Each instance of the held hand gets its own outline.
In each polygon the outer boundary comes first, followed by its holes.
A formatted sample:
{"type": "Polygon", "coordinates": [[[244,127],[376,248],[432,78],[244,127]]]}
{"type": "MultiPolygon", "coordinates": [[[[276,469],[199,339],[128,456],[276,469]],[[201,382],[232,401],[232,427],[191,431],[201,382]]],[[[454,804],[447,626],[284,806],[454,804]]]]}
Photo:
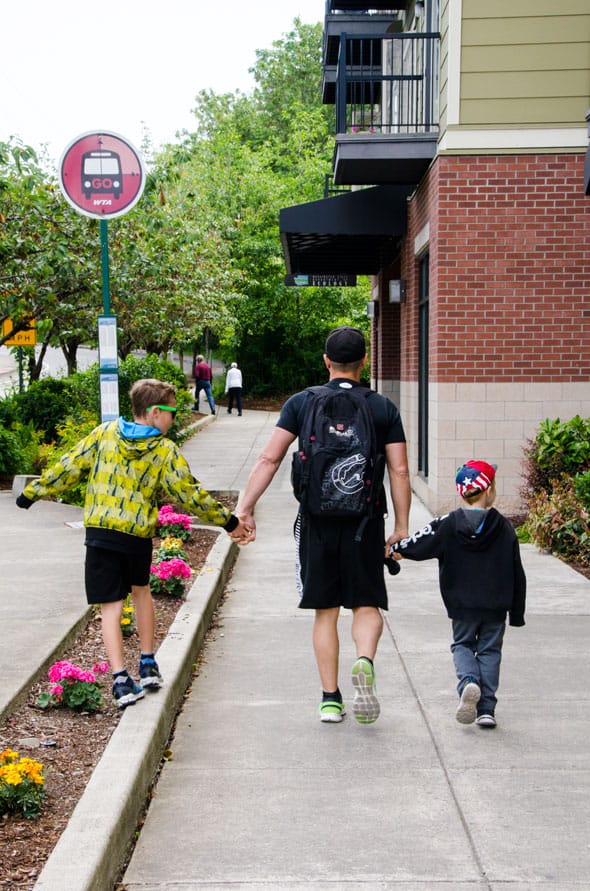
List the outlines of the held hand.
{"type": "Polygon", "coordinates": [[[385,545],[385,558],[393,557],[396,560],[401,560],[402,556],[397,552],[391,552],[392,545],[408,537],[408,530],[395,531],[395,530],[388,538],[385,545]]]}
{"type": "Polygon", "coordinates": [[[254,517],[248,518],[238,515],[239,525],[229,534],[232,540],[240,545],[247,545],[256,538],[254,517]]]}

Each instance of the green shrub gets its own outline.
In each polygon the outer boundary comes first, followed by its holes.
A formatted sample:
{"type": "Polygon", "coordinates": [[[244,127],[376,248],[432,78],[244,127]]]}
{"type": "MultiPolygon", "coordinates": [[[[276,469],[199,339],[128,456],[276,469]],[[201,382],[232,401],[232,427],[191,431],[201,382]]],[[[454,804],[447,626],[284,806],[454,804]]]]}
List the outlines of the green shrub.
{"type": "Polygon", "coordinates": [[[547,419],[540,424],[535,440],[529,441],[524,453],[525,459],[524,485],[521,494],[526,504],[538,493],[543,490],[551,492],[555,481],[590,469],[590,419],[583,419],[578,414],[570,420],[562,422],[559,418],[553,420],[547,419]]]}
{"type": "MultiPolygon", "coordinates": [[[[96,419],[91,413],[85,411],[77,421],[69,420],[57,427],[57,442],[42,445],[38,452],[36,472],[41,473],[46,467],[50,467],[57,463],[61,457],[97,426],[96,419]]],[[[83,506],[86,489],[86,477],[62,495],[62,502],[78,506],[83,506]]]]}
{"type": "Polygon", "coordinates": [[[526,525],[535,544],[539,547],[583,565],[590,566],[590,525],[588,512],[584,507],[579,497],[573,480],[562,478],[561,482],[554,480],[551,493],[543,489],[531,497],[526,525]]]}
{"type": "Polygon", "coordinates": [[[586,510],[590,511],[590,471],[588,471],[576,475],[573,480],[576,492],[582,504],[586,510]]]}
{"type": "Polygon", "coordinates": [[[12,428],[20,419],[20,415],[18,401],[18,397],[16,393],[10,393],[0,400],[0,427],[6,429],[12,428]]]}
{"type": "Polygon", "coordinates": [[[48,443],[55,439],[57,426],[64,423],[66,419],[76,413],[76,406],[72,396],[71,384],[67,378],[44,378],[37,381],[32,382],[27,390],[17,396],[19,413],[21,421],[25,423],[33,423],[37,429],[43,432],[43,440],[48,443]]]}
{"type": "Polygon", "coordinates": [[[13,429],[6,429],[0,426],[0,476],[13,476],[17,474],[29,474],[33,472],[41,435],[32,424],[24,424],[16,423],[13,429]]]}

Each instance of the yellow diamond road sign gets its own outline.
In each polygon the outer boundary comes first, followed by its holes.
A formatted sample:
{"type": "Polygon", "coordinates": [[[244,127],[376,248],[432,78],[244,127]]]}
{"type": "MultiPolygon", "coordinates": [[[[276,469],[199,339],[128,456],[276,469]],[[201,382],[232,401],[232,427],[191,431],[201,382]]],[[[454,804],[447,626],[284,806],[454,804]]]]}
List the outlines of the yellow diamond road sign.
{"type": "Polygon", "coordinates": [[[11,335],[14,328],[11,318],[5,318],[2,322],[2,336],[12,335],[2,342],[4,346],[34,346],[36,343],[36,336],[35,319],[30,320],[28,328],[19,331],[11,335]]]}

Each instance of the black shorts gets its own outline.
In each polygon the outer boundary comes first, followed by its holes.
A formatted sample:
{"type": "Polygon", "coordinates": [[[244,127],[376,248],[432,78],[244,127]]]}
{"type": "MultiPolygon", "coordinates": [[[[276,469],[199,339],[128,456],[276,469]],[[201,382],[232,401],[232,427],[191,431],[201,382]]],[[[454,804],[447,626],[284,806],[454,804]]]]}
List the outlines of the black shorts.
{"type": "Polygon", "coordinates": [[[85,572],[85,582],[87,602],[91,604],[107,603],[124,600],[130,592],[132,586],[144,586],[149,584],[150,570],[152,559],[151,545],[148,553],[131,553],[87,545],[86,549],[85,572]]]}
{"type": "Polygon", "coordinates": [[[299,513],[294,529],[297,546],[297,579],[301,597],[299,607],[307,609],[327,609],[341,606],[351,610],[365,605],[388,610],[388,602],[384,576],[384,554],[385,538],[383,517],[367,521],[361,541],[354,541],[359,525],[359,519],[319,519],[299,513]]]}

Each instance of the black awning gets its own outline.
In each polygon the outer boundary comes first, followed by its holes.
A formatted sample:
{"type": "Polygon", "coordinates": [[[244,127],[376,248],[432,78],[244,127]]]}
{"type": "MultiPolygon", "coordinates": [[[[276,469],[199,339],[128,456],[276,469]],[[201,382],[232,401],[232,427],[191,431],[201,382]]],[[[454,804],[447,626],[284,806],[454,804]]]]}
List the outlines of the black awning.
{"type": "Polygon", "coordinates": [[[378,186],[341,194],[337,196],[282,209],[280,213],[280,231],[287,272],[293,274],[336,273],[373,275],[394,261],[398,253],[400,240],[406,232],[407,198],[413,189],[405,186],[378,186]]]}

